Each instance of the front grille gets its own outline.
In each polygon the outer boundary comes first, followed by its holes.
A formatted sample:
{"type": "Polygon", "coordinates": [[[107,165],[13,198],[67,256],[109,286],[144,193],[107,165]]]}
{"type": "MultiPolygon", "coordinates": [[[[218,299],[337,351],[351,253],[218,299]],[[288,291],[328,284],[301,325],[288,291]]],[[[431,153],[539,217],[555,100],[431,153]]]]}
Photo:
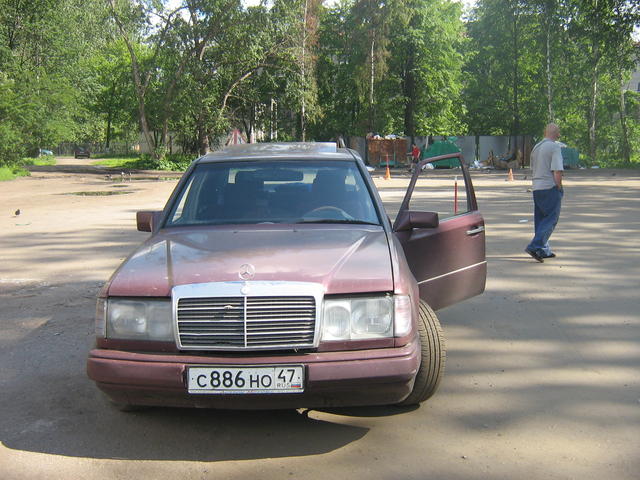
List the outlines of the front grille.
{"type": "Polygon", "coordinates": [[[259,296],[237,297],[179,298],[177,304],[177,324],[180,346],[190,349],[200,348],[205,350],[226,349],[263,349],[304,348],[313,346],[316,326],[316,302],[314,296],[259,296]]]}

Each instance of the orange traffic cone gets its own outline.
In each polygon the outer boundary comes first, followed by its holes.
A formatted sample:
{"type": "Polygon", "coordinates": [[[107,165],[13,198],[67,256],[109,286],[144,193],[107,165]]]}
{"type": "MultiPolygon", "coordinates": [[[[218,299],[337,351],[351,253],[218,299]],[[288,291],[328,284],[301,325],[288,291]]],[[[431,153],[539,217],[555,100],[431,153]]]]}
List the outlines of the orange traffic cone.
{"type": "Polygon", "coordinates": [[[514,181],[514,178],[513,173],[511,167],[508,172],[507,182],[508,181],[514,181]]]}
{"type": "Polygon", "coordinates": [[[385,176],[385,180],[390,180],[391,178],[389,166],[387,164],[386,169],[385,176]]]}

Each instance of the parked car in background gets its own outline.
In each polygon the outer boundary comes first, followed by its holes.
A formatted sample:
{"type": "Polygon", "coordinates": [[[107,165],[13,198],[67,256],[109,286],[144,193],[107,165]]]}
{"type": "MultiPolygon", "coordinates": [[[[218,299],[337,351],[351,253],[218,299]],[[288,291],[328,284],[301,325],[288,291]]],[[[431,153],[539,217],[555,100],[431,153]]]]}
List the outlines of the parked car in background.
{"type": "Polygon", "coordinates": [[[47,149],[43,149],[41,148],[39,149],[38,150],[38,157],[47,156],[52,156],[54,155],[53,151],[47,149]]]}
{"type": "Polygon", "coordinates": [[[461,163],[466,205],[441,222],[437,212],[409,209],[418,176],[425,173],[417,168],[393,226],[376,188],[357,152],[322,143],[236,145],[194,160],[161,212],[137,212],[138,229],[152,234],[117,270],[98,296],[96,320],[96,344],[87,361],[88,376],[123,410],[149,405],[226,408],[280,408],[394,404],[419,404],[435,392],[444,371],[445,350],[441,327],[434,311],[484,291],[486,272],[484,225],[466,166],[461,163]]]}
{"type": "Polygon", "coordinates": [[[91,154],[89,149],[87,148],[89,147],[79,146],[74,149],[74,158],[90,158],[91,154]]]}

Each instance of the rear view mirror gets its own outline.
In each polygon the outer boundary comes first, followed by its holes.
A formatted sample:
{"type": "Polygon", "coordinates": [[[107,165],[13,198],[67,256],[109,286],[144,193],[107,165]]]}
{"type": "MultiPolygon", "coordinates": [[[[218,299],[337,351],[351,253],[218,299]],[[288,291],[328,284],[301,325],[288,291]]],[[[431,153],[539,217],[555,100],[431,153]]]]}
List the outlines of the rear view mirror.
{"type": "Polygon", "coordinates": [[[160,211],[139,211],[136,213],[137,229],[138,231],[147,232],[152,232],[157,225],[158,227],[162,212],[160,211]]]}
{"type": "Polygon", "coordinates": [[[439,226],[439,217],[437,212],[423,212],[403,210],[399,213],[394,226],[394,231],[407,231],[416,228],[435,228],[439,226]]]}

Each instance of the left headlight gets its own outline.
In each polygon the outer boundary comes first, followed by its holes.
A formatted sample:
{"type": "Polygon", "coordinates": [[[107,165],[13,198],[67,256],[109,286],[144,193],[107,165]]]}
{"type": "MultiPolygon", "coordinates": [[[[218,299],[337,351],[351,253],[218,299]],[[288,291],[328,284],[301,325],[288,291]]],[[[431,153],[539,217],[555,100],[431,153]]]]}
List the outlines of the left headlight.
{"type": "Polygon", "coordinates": [[[394,337],[394,300],[393,296],[378,296],[374,297],[363,297],[340,299],[324,299],[324,314],[322,332],[322,340],[331,341],[369,339],[394,337]]]}
{"type": "Polygon", "coordinates": [[[173,340],[172,304],[170,299],[120,299],[108,298],[106,308],[106,338],[140,340],[167,341],[173,340]]]}

